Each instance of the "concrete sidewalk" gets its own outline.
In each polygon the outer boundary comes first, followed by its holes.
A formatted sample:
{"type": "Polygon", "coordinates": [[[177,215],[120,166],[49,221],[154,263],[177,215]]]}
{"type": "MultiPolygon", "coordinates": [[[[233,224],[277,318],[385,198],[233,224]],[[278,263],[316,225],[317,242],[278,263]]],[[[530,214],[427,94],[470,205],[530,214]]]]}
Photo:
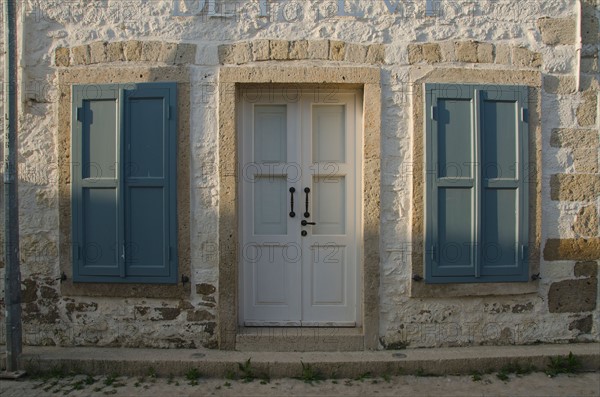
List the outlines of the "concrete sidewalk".
{"type": "Polygon", "coordinates": [[[600,371],[600,343],[587,343],[583,344],[546,344],[522,346],[481,346],[469,347],[352,352],[246,352],[199,349],[190,350],[178,349],[101,348],[87,347],[25,347],[22,359],[22,367],[30,372],[50,370],[60,368],[64,371],[97,375],[115,373],[131,376],[145,375],[151,367],[158,376],[182,376],[195,367],[203,376],[221,378],[232,372],[237,373],[239,364],[251,358],[251,367],[255,374],[263,374],[271,378],[298,377],[302,375],[303,365],[309,364],[313,370],[317,370],[327,377],[337,377],[354,378],[370,372],[373,376],[418,374],[422,375],[467,374],[474,372],[497,371],[508,365],[518,365],[522,367],[534,367],[541,372],[547,368],[551,358],[567,355],[571,352],[576,356],[585,371],[600,371]]]}

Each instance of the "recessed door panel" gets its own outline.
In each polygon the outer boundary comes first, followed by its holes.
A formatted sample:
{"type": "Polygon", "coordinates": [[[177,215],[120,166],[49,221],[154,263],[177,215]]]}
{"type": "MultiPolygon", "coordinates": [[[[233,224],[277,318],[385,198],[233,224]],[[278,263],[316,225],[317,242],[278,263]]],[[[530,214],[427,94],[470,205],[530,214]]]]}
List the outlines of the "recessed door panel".
{"type": "Polygon", "coordinates": [[[312,153],[313,162],[344,162],[346,157],[346,144],[345,107],[342,105],[314,105],[312,108],[313,123],[312,128],[312,153]]]}
{"type": "Polygon", "coordinates": [[[345,175],[338,177],[321,177],[313,179],[313,195],[315,204],[313,205],[314,218],[316,225],[312,226],[312,231],[313,235],[341,235],[345,234],[346,228],[346,186],[345,175]]]}
{"type": "Polygon", "coordinates": [[[254,161],[260,163],[286,162],[287,156],[287,107],[284,105],[258,105],[254,107],[254,140],[253,144],[254,154],[254,161]]]}
{"type": "Polygon", "coordinates": [[[254,260],[254,284],[255,292],[254,301],[255,305],[273,304],[280,305],[287,305],[290,299],[288,295],[289,289],[289,284],[288,267],[283,254],[283,247],[274,245],[254,246],[252,255],[256,256],[250,260],[254,260]]]}
{"type": "Polygon", "coordinates": [[[311,246],[311,277],[312,283],[310,291],[311,293],[311,303],[313,306],[322,305],[341,305],[345,304],[346,298],[346,284],[345,280],[346,266],[346,247],[340,246],[333,244],[325,244],[311,246]]]}
{"type": "Polygon", "coordinates": [[[285,235],[287,232],[287,182],[285,176],[265,176],[257,176],[252,186],[254,194],[254,233],[258,235],[285,235]]]}

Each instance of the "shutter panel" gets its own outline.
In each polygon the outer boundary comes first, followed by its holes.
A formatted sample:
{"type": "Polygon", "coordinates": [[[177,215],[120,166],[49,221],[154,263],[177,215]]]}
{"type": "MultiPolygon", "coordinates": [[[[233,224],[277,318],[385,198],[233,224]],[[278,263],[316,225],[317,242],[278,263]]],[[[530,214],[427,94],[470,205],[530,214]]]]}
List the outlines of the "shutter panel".
{"type": "Polygon", "coordinates": [[[476,151],[475,112],[473,91],[471,86],[428,84],[426,88],[426,104],[429,114],[426,131],[426,161],[427,167],[426,186],[426,281],[433,282],[465,281],[476,275],[477,257],[474,243],[477,208],[475,155],[476,151]]]}
{"type": "Polygon", "coordinates": [[[125,271],[129,279],[156,282],[177,282],[176,265],[176,153],[176,115],[172,114],[176,108],[176,83],[148,83],[136,85],[132,90],[125,91],[125,162],[125,247],[125,271]]]}
{"type": "Polygon", "coordinates": [[[120,111],[119,91],[110,86],[73,86],[72,133],[72,221],[74,281],[102,281],[104,276],[119,276],[122,271],[122,265],[119,261],[120,233],[120,191],[119,187],[120,111]]]}
{"type": "Polygon", "coordinates": [[[481,153],[482,207],[481,234],[481,276],[486,277],[498,276],[503,281],[527,280],[528,276],[525,257],[528,235],[528,195],[525,171],[528,160],[528,126],[523,116],[527,111],[527,89],[523,87],[506,86],[490,87],[480,93],[481,131],[482,149],[481,153]]]}

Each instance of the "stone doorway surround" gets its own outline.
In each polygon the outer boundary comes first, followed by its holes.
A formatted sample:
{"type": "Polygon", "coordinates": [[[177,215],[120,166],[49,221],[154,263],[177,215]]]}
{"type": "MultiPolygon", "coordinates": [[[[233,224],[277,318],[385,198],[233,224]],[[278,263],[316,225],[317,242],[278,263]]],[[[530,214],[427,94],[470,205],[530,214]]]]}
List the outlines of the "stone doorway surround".
{"type": "Polygon", "coordinates": [[[229,350],[235,349],[238,326],[238,257],[239,253],[238,202],[238,184],[240,175],[236,126],[240,94],[244,87],[260,86],[275,87],[318,88],[325,92],[341,88],[361,89],[363,94],[363,174],[362,201],[363,231],[363,252],[358,264],[360,280],[359,295],[362,300],[362,332],[364,339],[364,349],[377,349],[379,326],[379,263],[380,227],[380,150],[381,104],[380,69],[376,67],[331,65],[326,66],[318,65],[289,65],[268,64],[257,66],[223,66],[219,73],[219,185],[219,280],[217,313],[218,317],[218,343],[220,349],[229,350]]]}

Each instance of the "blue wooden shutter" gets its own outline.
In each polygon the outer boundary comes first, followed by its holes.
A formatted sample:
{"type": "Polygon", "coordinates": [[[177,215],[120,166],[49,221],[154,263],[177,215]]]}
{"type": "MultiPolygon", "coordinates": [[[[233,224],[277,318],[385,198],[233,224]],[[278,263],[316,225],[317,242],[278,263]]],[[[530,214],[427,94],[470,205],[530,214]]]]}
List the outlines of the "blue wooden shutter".
{"type": "Polygon", "coordinates": [[[526,170],[528,161],[527,87],[495,86],[483,88],[480,92],[480,131],[482,146],[481,154],[482,212],[480,231],[481,235],[480,253],[481,257],[481,277],[490,277],[504,281],[528,280],[528,270],[526,265],[528,230],[528,191],[526,170]]]}
{"type": "Polygon", "coordinates": [[[119,90],[109,86],[73,86],[72,129],[72,224],[74,275],[74,281],[100,281],[105,277],[119,276],[122,272],[122,264],[119,254],[122,239],[121,214],[122,202],[119,173],[120,131],[120,109],[121,103],[119,90]]]}
{"type": "Polygon", "coordinates": [[[437,84],[426,84],[426,178],[425,247],[426,281],[434,283],[455,282],[485,282],[526,281],[528,277],[528,186],[527,182],[528,156],[528,92],[526,87],[504,86],[480,86],[437,84]]]}
{"type": "Polygon", "coordinates": [[[125,91],[125,177],[124,181],[125,197],[125,272],[129,280],[142,280],[148,282],[177,282],[176,179],[176,83],[147,83],[135,85],[133,89],[125,91]]]}
{"type": "Polygon", "coordinates": [[[474,100],[472,86],[439,84],[427,84],[426,89],[426,215],[426,239],[425,243],[426,261],[426,281],[434,282],[462,281],[466,278],[475,276],[477,263],[476,249],[474,245],[477,208],[476,173],[475,161],[476,151],[475,127],[476,123],[474,100]]]}

